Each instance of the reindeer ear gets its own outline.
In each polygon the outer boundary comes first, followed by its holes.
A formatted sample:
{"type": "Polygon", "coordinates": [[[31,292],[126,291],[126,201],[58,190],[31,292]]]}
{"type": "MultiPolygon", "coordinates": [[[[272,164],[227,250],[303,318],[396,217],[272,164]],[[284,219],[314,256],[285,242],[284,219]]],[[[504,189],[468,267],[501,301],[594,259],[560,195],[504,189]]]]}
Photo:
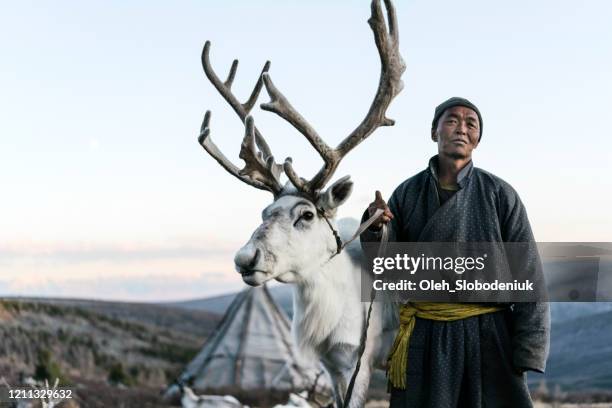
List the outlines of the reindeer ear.
{"type": "Polygon", "coordinates": [[[353,186],[353,182],[350,180],[350,176],[344,176],[331,185],[324,193],[322,193],[317,203],[317,206],[326,212],[334,210],[345,202],[351,194],[353,186]]]}

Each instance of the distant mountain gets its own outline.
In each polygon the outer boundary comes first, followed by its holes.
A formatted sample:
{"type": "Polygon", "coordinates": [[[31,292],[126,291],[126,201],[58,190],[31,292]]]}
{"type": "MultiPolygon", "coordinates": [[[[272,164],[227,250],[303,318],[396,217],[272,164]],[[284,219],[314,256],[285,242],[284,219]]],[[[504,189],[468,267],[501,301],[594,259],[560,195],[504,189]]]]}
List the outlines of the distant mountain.
{"type": "Polygon", "coordinates": [[[551,317],[553,324],[565,322],[581,317],[585,317],[603,312],[612,311],[612,302],[553,302],[550,304],[551,312],[551,317]]]}
{"type": "Polygon", "coordinates": [[[601,243],[594,243],[590,245],[577,244],[571,245],[572,244],[552,243],[539,243],[538,246],[540,253],[543,257],[559,257],[563,258],[570,257],[598,257],[612,255],[612,244],[603,242],[601,243]]]}
{"type": "Polygon", "coordinates": [[[160,305],[165,305],[183,308],[185,309],[203,311],[211,313],[222,314],[226,311],[229,306],[234,299],[237,293],[232,293],[228,294],[198,299],[168,303],[163,303],[160,305]]]}
{"type": "MultiPolygon", "coordinates": [[[[178,302],[168,303],[166,304],[171,306],[193,310],[205,311],[211,313],[224,314],[227,309],[238,293],[232,293],[224,295],[178,302]]],[[[293,308],[292,301],[292,290],[291,285],[285,284],[284,285],[270,286],[269,290],[276,303],[280,305],[290,318],[291,317],[293,308]]]]}
{"type": "MultiPolygon", "coordinates": [[[[612,310],[600,313],[584,314],[572,320],[558,321],[552,325],[550,354],[545,375],[530,375],[530,383],[537,384],[544,378],[548,385],[558,384],[565,390],[612,389],[612,327],[609,323],[612,319],[612,310]]],[[[585,311],[587,307],[582,307],[581,313],[585,311]]]]}

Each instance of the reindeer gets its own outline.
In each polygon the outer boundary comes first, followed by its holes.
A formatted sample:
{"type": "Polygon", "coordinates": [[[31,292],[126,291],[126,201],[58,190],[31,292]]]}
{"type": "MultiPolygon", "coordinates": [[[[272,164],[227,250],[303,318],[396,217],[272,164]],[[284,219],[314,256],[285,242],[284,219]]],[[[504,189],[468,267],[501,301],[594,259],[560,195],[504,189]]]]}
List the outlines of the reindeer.
{"type": "MultiPolygon", "coordinates": [[[[342,252],[335,218],[337,208],[349,198],[353,184],[348,176],[342,177],[324,190],[342,159],[355,147],[381,126],[392,126],[394,121],[386,117],[386,111],[393,98],[401,91],[403,84],[400,78],[405,68],[398,46],[398,30],[395,10],[391,0],[384,0],[387,16],[385,21],[380,0],[372,0],[370,24],[381,61],[381,72],[378,88],[368,113],[358,126],[334,148],[330,147],[295,109],[273,83],[268,72],[270,61],[266,63],[248,100],[241,104],[231,90],[238,64],[235,59],[225,82],[219,79],[210,64],[210,41],[204,44],[202,63],[206,76],[245,124],[245,132],[239,156],[246,164],[241,170],[224,156],[210,138],[210,111],[206,112],[198,140],[204,149],[233,176],[254,187],[272,192],[275,200],[262,212],[263,222],[254,232],[248,242],[235,255],[235,266],[245,283],[255,287],[271,280],[294,284],[293,293],[294,314],[292,332],[302,357],[321,360],[334,380],[336,406],[344,406],[343,398],[359,357],[358,349],[366,319],[368,304],[361,299],[360,245],[352,245],[342,252]],[[275,113],[296,128],[308,141],[323,159],[324,165],[312,179],[307,180],[296,175],[290,156],[281,164],[276,163],[268,145],[256,127],[250,113],[264,85],[271,101],[260,106],[263,110],[275,113]],[[289,180],[283,185],[280,179],[283,172],[289,180]]],[[[373,304],[367,344],[350,401],[350,407],[360,407],[364,405],[372,367],[383,367],[398,325],[395,306],[388,301],[373,304]]]]}

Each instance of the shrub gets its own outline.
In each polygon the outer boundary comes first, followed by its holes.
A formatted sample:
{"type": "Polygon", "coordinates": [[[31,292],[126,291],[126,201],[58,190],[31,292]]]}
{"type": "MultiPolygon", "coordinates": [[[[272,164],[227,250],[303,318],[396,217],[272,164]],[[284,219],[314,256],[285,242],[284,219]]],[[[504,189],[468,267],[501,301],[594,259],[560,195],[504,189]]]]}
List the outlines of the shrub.
{"type": "Polygon", "coordinates": [[[47,380],[52,383],[55,379],[59,379],[61,385],[69,383],[62,373],[59,364],[53,359],[50,351],[46,349],[41,349],[38,353],[34,376],[35,379],[41,381],[47,380]]]}
{"type": "Polygon", "coordinates": [[[125,371],[121,363],[115,363],[110,367],[108,377],[108,381],[112,384],[116,385],[121,384],[128,386],[134,385],[134,379],[128,375],[125,371]]]}

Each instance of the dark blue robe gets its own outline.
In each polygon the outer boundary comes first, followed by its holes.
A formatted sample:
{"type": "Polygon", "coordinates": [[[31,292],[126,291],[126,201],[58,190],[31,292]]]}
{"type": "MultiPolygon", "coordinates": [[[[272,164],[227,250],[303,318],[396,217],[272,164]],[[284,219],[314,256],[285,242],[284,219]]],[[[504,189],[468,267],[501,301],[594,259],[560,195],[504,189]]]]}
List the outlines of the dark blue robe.
{"type": "MultiPolygon", "coordinates": [[[[451,322],[435,322],[418,319],[410,342],[407,390],[392,390],[391,404],[395,407],[419,407],[452,408],[461,406],[472,407],[528,407],[532,405],[522,372],[526,370],[544,372],[549,348],[550,324],[549,305],[545,302],[513,303],[504,311],[451,322]]],[[[390,241],[405,242],[533,242],[534,238],[525,209],[516,191],[505,181],[469,163],[458,175],[458,191],[441,205],[438,190],[437,155],[430,160],[428,168],[400,184],[389,199],[388,204],[394,217],[390,224],[390,241]]],[[[535,251],[522,259],[519,268],[535,268],[541,262],[535,251]]],[[[362,242],[378,241],[379,233],[368,230],[361,235],[362,242]]]]}

